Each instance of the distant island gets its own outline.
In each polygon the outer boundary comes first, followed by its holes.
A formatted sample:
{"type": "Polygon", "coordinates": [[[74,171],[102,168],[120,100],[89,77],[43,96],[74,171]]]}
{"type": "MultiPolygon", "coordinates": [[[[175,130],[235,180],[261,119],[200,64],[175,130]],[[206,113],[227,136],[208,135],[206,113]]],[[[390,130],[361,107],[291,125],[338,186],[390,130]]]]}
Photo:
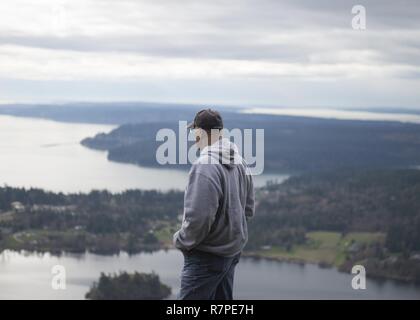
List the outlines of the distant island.
{"type": "Polygon", "coordinates": [[[136,272],[132,274],[125,272],[121,272],[120,274],[108,275],[101,273],[99,280],[93,284],[88,293],[86,293],[85,298],[91,300],[159,300],[167,298],[171,292],[171,288],[160,282],[159,276],[153,273],[149,274],[136,272]]]}
{"type": "MultiPolygon", "coordinates": [[[[234,118],[227,116],[225,123],[227,129],[237,128],[242,129],[264,129],[265,140],[264,161],[264,168],[266,173],[299,173],[352,168],[369,169],[390,168],[403,168],[420,166],[420,125],[396,122],[362,121],[308,118],[302,117],[273,116],[265,115],[244,115],[238,114],[234,118]]],[[[187,169],[188,165],[172,165],[160,166],[156,160],[156,151],[162,142],[156,141],[156,133],[163,128],[168,128],[178,132],[178,123],[174,121],[156,121],[148,123],[138,123],[124,124],[108,133],[100,133],[93,137],[88,137],[80,142],[88,148],[108,151],[108,159],[112,161],[152,167],[187,169]]]]}
{"type": "MultiPolygon", "coordinates": [[[[395,170],[339,170],[293,176],[283,184],[269,184],[263,188],[257,189],[256,216],[249,224],[249,241],[244,251],[245,256],[303,263],[308,262],[349,272],[352,265],[361,263],[367,268],[367,276],[396,279],[409,282],[420,282],[420,171],[407,169],[395,170]]],[[[122,251],[134,253],[172,248],[172,234],[178,229],[182,219],[183,193],[178,191],[166,192],[131,190],[120,193],[111,193],[107,191],[93,191],[87,194],[67,194],[47,192],[39,189],[28,189],[1,187],[0,192],[0,251],[7,249],[59,253],[64,252],[92,252],[100,254],[113,254],[122,251]]]]}

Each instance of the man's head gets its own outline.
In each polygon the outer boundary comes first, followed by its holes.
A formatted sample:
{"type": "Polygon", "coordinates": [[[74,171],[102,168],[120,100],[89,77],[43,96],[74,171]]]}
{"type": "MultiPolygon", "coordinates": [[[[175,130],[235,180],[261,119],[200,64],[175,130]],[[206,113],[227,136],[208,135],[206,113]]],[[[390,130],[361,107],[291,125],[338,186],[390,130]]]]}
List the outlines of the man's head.
{"type": "Polygon", "coordinates": [[[221,115],[217,111],[209,109],[203,109],[197,113],[195,117],[193,122],[188,125],[188,128],[194,129],[195,135],[195,139],[197,147],[201,149],[208,145],[210,145],[220,139],[221,135],[221,131],[223,128],[223,121],[221,115]]]}

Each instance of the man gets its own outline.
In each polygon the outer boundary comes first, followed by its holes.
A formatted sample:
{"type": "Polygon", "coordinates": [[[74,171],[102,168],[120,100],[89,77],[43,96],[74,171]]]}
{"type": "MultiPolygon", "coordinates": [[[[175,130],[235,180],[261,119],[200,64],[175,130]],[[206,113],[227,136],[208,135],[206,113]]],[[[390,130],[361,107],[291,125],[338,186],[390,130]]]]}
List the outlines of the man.
{"type": "Polygon", "coordinates": [[[247,220],[254,215],[254,193],[252,177],[243,158],[239,155],[237,146],[222,136],[223,122],[219,113],[208,108],[197,113],[193,123],[188,126],[195,131],[196,144],[200,151],[200,156],[192,166],[189,175],[189,180],[184,199],[184,212],[182,226],[173,236],[174,245],[184,253],[184,265],[181,277],[180,299],[233,300],[233,287],[234,271],[248,238],[247,220]]]}

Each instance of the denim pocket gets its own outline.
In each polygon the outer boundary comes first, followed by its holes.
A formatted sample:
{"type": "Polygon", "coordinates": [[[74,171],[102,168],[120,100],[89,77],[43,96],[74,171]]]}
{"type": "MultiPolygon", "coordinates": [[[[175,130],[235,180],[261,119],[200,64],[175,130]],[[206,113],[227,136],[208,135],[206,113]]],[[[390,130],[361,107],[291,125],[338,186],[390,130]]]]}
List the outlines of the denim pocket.
{"type": "Polygon", "coordinates": [[[188,270],[193,274],[200,275],[208,273],[218,273],[223,272],[226,264],[225,258],[221,257],[208,253],[195,251],[196,252],[191,252],[184,255],[184,268],[188,270]]]}

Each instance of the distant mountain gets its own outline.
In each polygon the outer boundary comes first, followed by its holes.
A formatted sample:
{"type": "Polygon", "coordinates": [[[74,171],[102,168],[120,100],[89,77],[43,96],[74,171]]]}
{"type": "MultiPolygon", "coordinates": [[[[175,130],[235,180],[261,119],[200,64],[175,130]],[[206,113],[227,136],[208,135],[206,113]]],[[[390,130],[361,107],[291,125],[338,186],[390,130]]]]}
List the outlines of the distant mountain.
{"type": "MultiPolygon", "coordinates": [[[[227,129],[237,128],[244,129],[249,128],[265,130],[265,168],[267,172],[300,172],[349,168],[384,168],[411,167],[420,165],[420,125],[392,122],[340,120],[284,116],[240,114],[233,115],[229,114],[224,118],[227,129]]],[[[113,161],[156,167],[160,165],[155,160],[156,149],[162,142],[155,141],[157,131],[162,128],[169,128],[178,131],[178,123],[174,121],[163,121],[161,122],[122,125],[108,134],[99,134],[95,137],[83,139],[82,144],[88,147],[108,151],[108,158],[113,161]]]]}
{"type": "MultiPolygon", "coordinates": [[[[188,120],[192,118],[195,113],[205,107],[196,105],[167,103],[137,102],[128,103],[120,102],[108,103],[70,103],[61,105],[35,104],[18,104],[0,105],[0,114],[24,117],[29,117],[47,119],[64,122],[81,123],[112,124],[139,123],[159,121],[188,120]]],[[[217,109],[227,113],[237,113],[234,109],[217,105],[217,109]]]]}

